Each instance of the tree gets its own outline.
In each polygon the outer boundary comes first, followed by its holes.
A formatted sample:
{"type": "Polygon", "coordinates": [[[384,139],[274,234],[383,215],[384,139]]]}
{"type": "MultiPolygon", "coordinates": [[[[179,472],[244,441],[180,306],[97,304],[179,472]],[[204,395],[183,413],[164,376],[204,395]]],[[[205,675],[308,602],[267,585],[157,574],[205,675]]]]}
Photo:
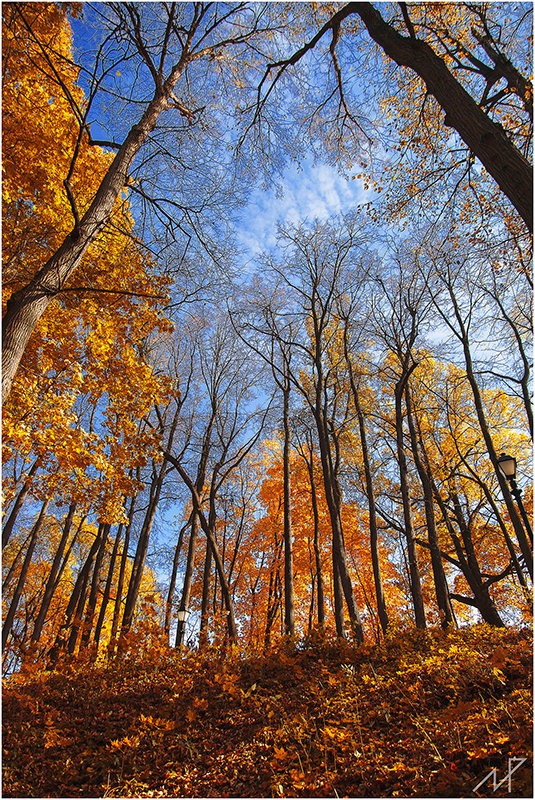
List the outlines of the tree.
{"type": "MultiPolygon", "coordinates": [[[[355,636],[362,640],[362,628],[348,568],[341,516],[341,491],[339,481],[340,459],[338,437],[334,417],[336,413],[336,399],[328,357],[333,332],[331,328],[335,311],[334,298],[340,290],[341,275],[359,243],[358,223],[348,220],[339,235],[327,226],[316,225],[310,232],[304,228],[285,231],[282,236],[288,255],[288,263],[271,267],[280,282],[292,291],[294,308],[291,313],[298,319],[298,327],[301,331],[301,341],[294,346],[302,354],[300,359],[308,373],[292,372],[291,380],[309,407],[315,421],[321,458],[323,480],[332,528],[333,568],[337,633],[343,635],[343,620],[342,593],[345,600],[355,636]]],[[[291,346],[291,342],[285,340],[283,335],[282,341],[291,346]]]]}
{"type": "MultiPolygon", "coordinates": [[[[305,44],[291,55],[269,64],[259,87],[254,119],[259,120],[265,105],[279,80],[319,46],[324,37],[331,35],[328,57],[332,63],[331,80],[324,93],[325,99],[308,116],[322,121],[326,138],[338,137],[336,145],[345,159],[357,152],[365,169],[367,160],[362,160],[364,139],[369,146],[373,134],[370,121],[352,108],[359,103],[358,95],[352,99],[346,70],[353,69],[360,48],[366,54],[358,66],[369,71],[369,45],[363,42],[357,19],[364,24],[367,34],[396,65],[409,68],[424,89],[417,92],[421,103],[408,106],[408,115],[417,115],[413,140],[416,147],[433,140],[432,153],[446,146],[444,128],[455,130],[469,150],[468,180],[471,161],[475,155],[511,203],[530,232],[532,228],[532,171],[528,158],[532,110],[532,87],[522,70],[530,71],[529,59],[518,69],[507,56],[509,28],[501,23],[508,10],[497,4],[490,6],[464,4],[391,4],[392,16],[388,22],[371,3],[349,3],[334,11],[332,6],[313,8],[306,27],[313,30],[305,44]],[[328,131],[334,116],[336,129],[334,133],[328,131]],[[445,111],[445,118],[438,120],[438,109],[445,111]],[[491,92],[503,80],[507,85],[491,92]],[[325,115],[327,122],[322,117],[326,108],[333,113],[325,115]]],[[[525,17],[529,14],[525,6],[519,6],[516,16],[525,17]]],[[[513,42],[517,28],[511,26],[513,42]]],[[[400,147],[404,149],[408,142],[404,139],[400,147]]],[[[361,82],[358,90],[367,91],[361,82]]]]}
{"type": "Polygon", "coordinates": [[[443,246],[439,254],[435,254],[441,265],[434,261],[436,268],[434,274],[444,294],[434,291],[432,297],[433,302],[442,319],[461,345],[464,359],[467,378],[472,391],[478,421],[488,454],[494,467],[495,473],[506,503],[508,512],[527,567],[533,577],[533,558],[529,539],[512,497],[508,483],[498,464],[498,457],[488,425],[483,394],[478,383],[471,349],[470,334],[473,318],[477,311],[476,299],[471,287],[471,282],[465,268],[470,260],[457,258],[443,246]],[[444,304],[438,300],[440,296],[444,304]]]}
{"type": "MultiPolygon", "coordinates": [[[[411,68],[425,82],[428,92],[433,95],[446,114],[444,124],[456,130],[471,152],[475,154],[517,211],[531,232],[533,221],[532,188],[532,169],[527,159],[517,148],[500,123],[493,120],[489,112],[496,106],[488,102],[488,95],[492,86],[503,78],[507,80],[509,90],[518,94],[522,105],[529,103],[532,95],[529,83],[513,66],[503,53],[495,49],[496,42],[491,42],[485,12],[479,11],[483,33],[472,28],[474,38],[481,44],[487,43],[486,51],[491,60],[490,67],[480,61],[476,64],[474,57],[463,48],[458,47],[453,59],[456,66],[466,70],[478,69],[485,80],[485,90],[479,104],[448,68],[446,54],[440,57],[429,43],[417,37],[418,25],[412,22],[405,3],[400,4],[408,36],[402,36],[393,24],[387,24],[371,3],[360,3],[347,6],[361,17],[370,35],[397,64],[411,68]],[[464,65],[456,54],[460,53],[467,59],[464,65]]],[[[441,30],[435,38],[440,39],[441,30]]]]}
{"type": "MultiPolygon", "coordinates": [[[[158,5],[158,15],[153,15],[148,8],[110,3],[106,17],[112,38],[121,43],[126,59],[133,57],[139,70],[153,85],[152,94],[141,115],[134,123],[121,143],[106,142],[117,151],[94,193],[89,193],[87,207],[80,204],[71,185],[77,168],[81,149],[91,145],[89,118],[90,102],[84,107],[80,92],[73,87],[73,68],[65,78],[56,65],[72,63],[65,10],[54,18],[55,38],[44,38],[40,4],[28,8],[16,3],[9,7],[9,23],[14,39],[23,35],[31,57],[35,56],[44,75],[67,100],[75,129],[73,148],[70,153],[70,166],[64,177],[65,190],[72,209],[73,227],[56,249],[27,281],[11,295],[7,303],[3,326],[3,400],[7,398],[21,359],[36,325],[51,302],[65,291],[89,249],[109,224],[122,192],[129,184],[133,162],[163,113],[173,108],[190,122],[196,118],[196,109],[180,101],[175,93],[180,80],[185,78],[196,62],[218,63],[218,57],[228,49],[237,55],[263,37],[262,9],[255,10],[242,3],[221,7],[202,3],[158,5]],[[55,45],[59,35],[63,51],[55,45]]],[[[96,87],[102,80],[95,73],[92,78],[96,87]]]]}
{"type": "Polygon", "coordinates": [[[240,465],[259,439],[270,407],[246,410],[252,401],[259,376],[258,366],[249,364],[248,356],[233,337],[232,328],[225,312],[219,312],[212,326],[205,320],[199,320],[198,345],[193,366],[197,391],[202,387],[199,406],[190,395],[191,408],[190,419],[185,427],[184,441],[178,441],[176,455],[163,447],[164,458],[174,466],[190,493],[193,510],[207,539],[207,574],[212,556],[215,563],[227,614],[228,632],[232,642],[238,638],[229,582],[225,573],[225,565],[217,543],[218,498],[231,475],[240,465]],[[192,465],[196,472],[196,480],[191,477],[192,465]]]}
{"type": "Polygon", "coordinates": [[[370,534],[370,550],[373,568],[376,599],[379,619],[383,633],[387,631],[389,620],[385,600],[380,565],[378,539],[378,531],[375,498],[365,419],[361,398],[362,392],[362,384],[365,380],[365,370],[356,361],[363,362],[362,353],[358,354],[359,333],[355,336],[354,330],[356,326],[356,306],[363,304],[364,298],[360,296],[360,292],[353,293],[346,291],[345,295],[340,299],[338,311],[343,329],[343,353],[348,372],[349,384],[357,418],[365,479],[366,495],[368,503],[370,534]]]}
{"type": "Polygon", "coordinates": [[[394,385],[394,426],[403,515],[410,579],[410,587],[416,624],[420,628],[426,628],[426,621],[411,505],[404,428],[405,419],[403,410],[405,393],[412,373],[419,366],[415,351],[429,304],[425,302],[425,285],[418,281],[417,276],[404,268],[403,255],[398,254],[398,273],[393,275],[388,285],[378,278],[382,291],[376,313],[375,325],[378,336],[386,345],[388,355],[385,366],[391,372],[394,385]]]}

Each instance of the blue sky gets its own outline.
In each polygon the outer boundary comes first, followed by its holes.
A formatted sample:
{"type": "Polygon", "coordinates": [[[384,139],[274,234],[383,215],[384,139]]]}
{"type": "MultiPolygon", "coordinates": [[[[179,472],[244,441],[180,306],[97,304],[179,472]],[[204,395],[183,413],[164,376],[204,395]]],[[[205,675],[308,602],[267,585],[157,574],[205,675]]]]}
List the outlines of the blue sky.
{"type": "Polygon", "coordinates": [[[300,166],[294,162],[289,163],[284,171],[279,190],[275,187],[265,190],[258,188],[251,193],[248,205],[242,209],[240,224],[238,230],[238,243],[244,250],[245,259],[252,260],[259,254],[272,248],[276,244],[277,224],[294,224],[313,219],[325,220],[334,214],[349,212],[370,201],[374,195],[373,191],[364,189],[360,178],[349,179],[340,173],[337,168],[327,164],[314,164],[311,158],[304,158],[300,166]]]}
{"type": "MultiPolygon", "coordinates": [[[[282,172],[282,177],[267,189],[258,186],[250,192],[248,204],[242,207],[238,215],[231,214],[237,220],[236,233],[238,246],[242,252],[243,267],[252,268],[256,256],[275,247],[278,225],[298,224],[307,220],[325,220],[333,215],[354,210],[373,199],[374,191],[364,189],[362,180],[341,175],[336,167],[326,163],[314,163],[313,156],[302,153],[299,165],[289,160],[282,172]]],[[[93,136],[109,139],[116,136],[120,142],[124,131],[115,131],[118,120],[116,116],[107,119],[110,110],[97,99],[90,119],[93,136]]],[[[84,16],[71,21],[75,46],[81,50],[77,55],[84,61],[83,52],[96,35],[91,25],[94,14],[93,5],[84,4],[84,16]]],[[[123,76],[120,81],[124,81],[129,68],[123,64],[119,70],[123,76]]],[[[116,77],[112,69],[112,84],[116,77]]],[[[88,67],[93,63],[90,59],[88,67]]]]}

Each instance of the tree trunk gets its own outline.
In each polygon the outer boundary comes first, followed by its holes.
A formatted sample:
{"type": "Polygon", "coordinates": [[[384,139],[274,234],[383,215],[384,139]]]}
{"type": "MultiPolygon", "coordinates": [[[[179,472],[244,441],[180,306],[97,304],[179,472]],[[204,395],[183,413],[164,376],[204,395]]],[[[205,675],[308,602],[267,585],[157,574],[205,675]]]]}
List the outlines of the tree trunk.
{"type": "Polygon", "coordinates": [[[32,478],[37,470],[40,460],[38,457],[25,477],[23,485],[16,499],[13,507],[3,528],[2,535],[2,550],[6,547],[11,535],[16,519],[25,499],[30,487],[32,478]]]}
{"type": "Polygon", "coordinates": [[[483,401],[479,387],[475,376],[467,331],[453,289],[450,283],[448,290],[459,329],[456,334],[460,340],[463,348],[467,377],[471,388],[480,429],[490,458],[493,465],[522,554],[531,578],[533,580],[533,556],[530,543],[525,529],[515,505],[508,482],[506,478],[498,464],[498,458],[487,423],[483,401]]]}
{"type": "MultiPolygon", "coordinates": [[[[131,500],[126,527],[118,578],[110,638],[110,646],[113,647],[119,628],[119,624],[125,577],[128,558],[128,551],[136,499],[136,494],[131,500]]],[[[139,480],[139,472],[137,477],[139,480]]]]}
{"type": "Polygon", "coordinates": [[[121,633],[127,633],[131,627],[141,585],[150,536],[165,475],[166,465],[164,460],[158,472],[152,480],[149,503],[139,536],[130,578],[121,627],[121,633]]]}
{"type": "Polygon", "coordinates": [[[320,534],[319,515],[317,497],[312,457],[312,451],[310,448],[310,460],[306,460],[311,490],[311,503],[313,512],[314,524],[314,547],[315,563],[317,582],[317,619],[319,628],[323,628],[325,623],[325,607],[324,588],[323,569],[321,560],[320,543],[320,534]]]}
{"type": "Polygon", "coordinates": [[[295,636],[294,584],[293,549],[293,541],[291,507],[290,464],[290,452],[291,436],[289,420],[289,400],[290,386],[288,377],[285,373],[283,391],[283,419],[284,435],[283,458],[283,494],[284,498],[283,509],[284,545],[285,558],[284,563],[284,615],[285,633],[291,637],[295,636]]]}
{"type": "Polygon", "coordinates": [[[350,371],[350,380],[355,409],[357,414],[364,469],[370,528],[370,547],[378,613],[382,631],[386,633],[389,621],[387,612],[379,560],[378,533],[374,491],[369,456],[365,423],[357,387],[354,379],[353,372],[348,353],[346,348],[346,358],[350,371]]]}
{"type": "MultiPolygon", "coordinates": [[[[149,541],[166,472],[166,461],[164,457],[158,473],[154,478],[151,484],[149,503],[145,517],[139,537],[128,589],[121,629],[124,634],[130,630],[141,585],[149,541]]],[[[167,442],[167,448],[171,449],[178,421],[182,403],[178,402],[170,427],[167,442]]]]}
{"type": "Polygon", "coordinates": [[[30,540],[21,571],[6,617],[2,630],[2,647],[5,648],[6,643],[12,628],[14,621],[16,612],[23,592],[24,586],[36,544],[38,535],[43,523],[44,519],[50,501],[48,498],[42,505],[40,512],[33,526],[30,540]]]}
{"type": "Polygon", "coordinates": [[[208,626],[209,602],[211,578],[212,556],[212,551],[209,541],[207,537],[203,576],[203,586],[201,606],[201,614],[199,634],[199,647],[204,648],[208,646],[208,626]]]}
{"type": "Polygon", "coordinates": [[[108,572],[103,594],[98,618],[94,635],[94,641],[97,648],[99,644],[102,630],[109,601],[117,557],[121,539],[123,524],[121,523],[118,527],[116,534],[108,568],[108,572]]]}
{"type": "Polygon", "coordinates": [[[26,550],[32,536],[32,531],[30,531],[20,546],[7,572],[2,584],[2,594],[4,595],[11,581],[26,550]]]}
{"type": "Polygon", "coordinates": [[[39,611],[32,634],[31,641],[38,642],[40,638],[47,614],[54,592],[56,585],[56,579],[59,573],[62,560],[65,549],[72,526],[73,519],[77,504],[76,502],[72,502],[69,507],[63,528],[62,536],[57,548],[56,552],[47,580],[44,593],[39,611]]]}
{"type": "Polygon", "coordinates": [[[325,415],[321,406],[315,415],[323,474],[325,493],[331,522],[332,534],[333,571],[335,594],[335,604],[336,624],[338,635],[343,636],[343,610],[337,605],[340,599],[338,595],[339,588],[338,581],[344,596],[353,632],[357,641],[363,642],[364,638],[360,616],[355,600],[348,566],[341,519],[341,494],[333,462],[325,415]]]}
{"type": "MultiPolygon", "coordinates": [[[[191,530],[188,548],[187,560],[181,599],[179,607],[179,610],[186,611],[189,607],[192,583],[194,564],[194,558],[196,546],[198,530],[198,519],[197,514],[193,511],[191,515],[191,530]]],[[[178,621],[175,646],[178,647],[183,643],[185,631],[185,622],[178,621]]]]}
{"type": "Polygon", "coordinates": [[[415,543],[409,491],[403,429],[403,422],[402,401],[405,385],[411,372],[407,370],[395,384],[395,411],[396,433],[396,448],[400,479],[400,488],[402,500],[405,536],[407,545],[407,552],[409,565],[410,587],[416,624],[417,628],[425,629],[426,623],[419,568],[415,543]]]}
{"type": "Polygon", "coordinates": [[[504,627],[504,624],[488,591],[488,587],[483,580],[469,527],[466,522],[457,493],[454,490],[451,494],[454,506],[454,512],[464,545],[466,556],[466,571],[462,570],[474,594],[475,601],[473,604],[478,608],[484,621],[495,627],[504,627]]]}
{"type": "Polygon", "coordinates": [[[229,635],[232,642],[237,642],[237,634],[232,599],[228,583],[224,573],[224,567],[214,535],[215,521],[215,498],[212,493],[210,500],[210,507],[209,520],[207,520],[202,508],[202,503],[196,486],[191,480],[177,459],[169,453],[164,451],[164,456],[176,469],[191,492],[193,507],[199,519],[201,527],[208,538],[216,566],[227,613],[227,620],[229,635]]]}
{"type": "Polygon", "coordinates": [[[75,646],[81,617],[75,617],[75,613],[81,609],[80,614],[82,613],[85,602],[85,595],[88,581],[94,561],[101,544],[103,526],[99,525],[98,532],[82,567],[79,572],[64,616],[64,620],[59,630],[54,643],[49,653],[49,659],[52,666],[56,663],[60,654],[66,647],[72,654],[75,646]],[[67,633],[74,619],[73,630],[67,641],[67,633]]]}
{"type": "Polygon", "coordinates": [[[411,68],[423,79],[429,92],[433,95],[446,113],[445,124],[454,128],[471,151],[475,154],[523,219],[529,231],[533,232],[533,185],[532,168],[528,161],[508,138],[500,124],[493,122],[490,118],[450,72],[445,63],[427,43],[414,37],[404,37],[385,21],[371,3],[351,3],[347,5],[348,13],[357,13],[365,24],[371,37],[381,46],[385,53],[399,65],[411,68]]]}
{"type": "MultiPolygon", "coordinates": [[[[434,581],[436,598],[442,627],[446,629],[450,626],[455,625],[451,604],[449,598],[448,588],[441,555],[436,524],[433,497],[433,492],[428,472],[428,463],[424,464],[419,452],[418,443],[409,386],[408,383],[405,388],[405,394],[407,417],[414,462],[422,485],[424,496],[424,506],[434,581]]],[[[420,443],[423,451],[423,444],[420,439],[420,443]]]]}
{"type": "Polygon", "coordinates": [[[193,515],[191,513],[188,521],[184,524],[180,530],[177,543],[175,549],[166,603],[166,609],[164,625],[164,634],[169,642],[173,602],[176,585],[176,580],[178,569],[178,565],[182,548],[184,535],[187,529],[191,524],[193,515]]]}
{"type": "Polygon", "coordinates": [[[171,71],[168,80],[157,90],[138,122],[131,128],[102,181],[89,207],[81,219],[59,248],[28,284],[17,291],[8,300],[3,322],[2,365],[2,403],[9,397],[11,385],[32,332],[50,303],[62,290],[79,265],[88,249],[108,223],[112,215],[115,203],[120,193],[128,183],[129,171],[134,158],[154,128],[161,113],[168,108],[168,100],[185,66],[185,62],[182,58],[171,71]]]}
{"type": "Polygon", "coordinates": [[[97,603],[99,590],[101,569],[106,550],[109,534],[111,528],[111,524],[104,524],[103,526],[101,543],[95,559],[88,603],[82,632],[81,643],[81,647],[86,647],[89,645],[97,603]]]}
{"type": "Polygon", "coordinates": [[[269,649],[271,642],[271,629],[275,620],[280,602],[281,595],[280,590],[280,583],[279,564],[284,540],[281,538],[280,542],[276,543],[274,556],[272,565],[270,572],[267,607],[266,623],[264,635],[264,650],[269,649]]]}

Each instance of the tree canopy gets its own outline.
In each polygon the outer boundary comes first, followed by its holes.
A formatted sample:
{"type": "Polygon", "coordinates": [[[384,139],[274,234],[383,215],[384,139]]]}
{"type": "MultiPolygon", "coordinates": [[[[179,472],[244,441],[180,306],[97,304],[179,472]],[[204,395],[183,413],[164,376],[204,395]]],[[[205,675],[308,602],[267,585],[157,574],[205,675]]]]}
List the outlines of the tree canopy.
{"type": "MultiPolygon", "coordinates": [[[[434,738],[439,722],[470,716],[457,741],[441,739],[433,774],[445,791],[467,787],[449,773],[472,753],[491,770],[491,747],[474,739],[486,716],[475,712],[473,694],[482,689],[513,759],[525,744],[504,719],[526,711],[513,689],[526,693],[525,643],[532,612],[531,354],[532,108],[531,3],[98,3],[8,2],[3,4],[3,664],[10,681],[29,681],[8,702],[37,708],[32,681],[45,672],[62,677],[45,704],[67,702],[69,674],[91,667],[91,680],[128,681],[140,658],[147,669],[186,670],[179,717],[190,726],[225,692],[254,727],[260,724],[259,686],[271,662],[303,672],[311,694],[334,674],[348,685],[339,707],[355,727],[341,731],[328,689],[310,707],[325,720],[315,734],[297,703],[286,731],[265,740],[271,753],[267,793],[350,791],[429,789],[423,756],[404,774],[402,749],[418,729],[434,738]],[[349,747],[364,752],[358,704],[366,708],[368,745],[391,713],[384,694],[373,712],[369,697],[392,691],[392,714],[413,714],[419,673],[427,718],[395,726],[401,747],[391,768],[377,755],[379,780],[363,773],[361,788],[348,780],[349,747]],[[347,189],[337,194],[326,187],[322,209],[305,218],[293,207],[277,219],[285,178],[292,163],[295,197],[303,191],[299,176],[335,176],[347,189]],[[222,653],[215,695],[204,676],[195,686],[188,670],[209,670],[222,653]],[[304,662],[319,652],[326,663],[308,674],[304,662]],[[425,641],[443,655],[418,655],[425,641]],[[515,460],[513,477],[502,470],[507,455],[515,460]],[[411,675],[407,695],[396,675],[411,675]],[[262,195],[266,220],[251,200],[262,195]],[[514,693],[500,706],[497,689],[514,693]],[[492,668],[477,661],[481,649],[492,668]]],[[[162,718],[145,717],[137,733],[127,710],[122,737],[111,724],[107,769],[123,792],[131,770],[170,737],[182,754],[197,745],[178,732],[168,704],[162,718]]],[[[46,710],[44,750],[70,744],[72,730],[46,710]]],[[[281,713],[279,688],[264,709],[268,720],[281,713]]],[[[29,784],[9,765],[11,795],[29,784]]],[[[175,791],[190,791],[187,775],[179,774],[175,791]]],[[[68,764],[58,785],[73,790],[68,764]]],[[[8,731],[21,743],[21,718],[8,731]]],[[[51,790],[40,772],[34,787],[51,790]]]]}

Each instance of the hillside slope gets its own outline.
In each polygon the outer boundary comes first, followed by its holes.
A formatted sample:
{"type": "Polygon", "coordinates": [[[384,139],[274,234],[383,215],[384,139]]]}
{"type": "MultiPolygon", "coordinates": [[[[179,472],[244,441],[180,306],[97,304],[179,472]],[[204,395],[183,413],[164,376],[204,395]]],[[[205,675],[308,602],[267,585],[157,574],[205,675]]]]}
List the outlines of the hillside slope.
{"type": "Polygon", "coordinates": [[[288,644],[261,656],[192,652],[178,656],[162,646],[143,654],[143,644],[134,644],[126,655],[105,666],[82,664],[64,665],[60,671],[13,676],[5,681],[3,697],[3,796],[8,797],[261,797],[508,796],[508,768],[514,796],[532,797],[531,631],[499,630],[478,626],[453,633],[399,631],[376,648],[314,638],[297,651],[288,644]],[[493,792],[492,777],[474,793],[474,788],[494,768],[501,785],[493,792]]]}

